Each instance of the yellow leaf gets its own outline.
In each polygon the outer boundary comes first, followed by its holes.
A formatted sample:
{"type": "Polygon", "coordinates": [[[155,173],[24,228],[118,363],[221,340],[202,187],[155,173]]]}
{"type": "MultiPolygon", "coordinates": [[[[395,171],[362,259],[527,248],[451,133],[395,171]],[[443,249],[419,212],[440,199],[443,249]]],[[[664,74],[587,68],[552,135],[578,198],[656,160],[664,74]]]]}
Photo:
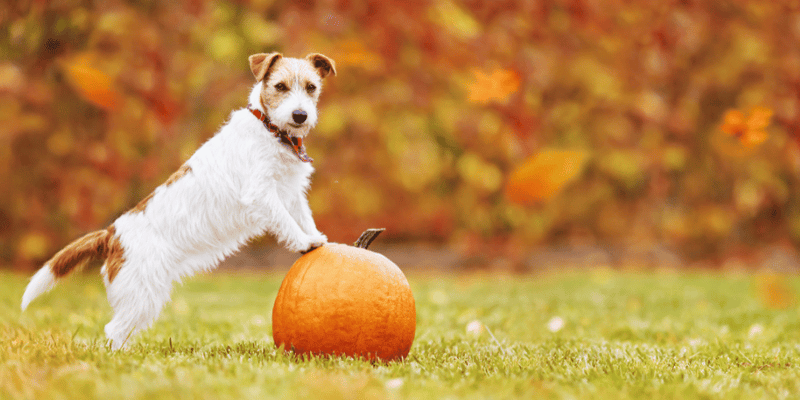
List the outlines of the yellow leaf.
{"type": "Polygon", "coordinates": [[[540,203],[550,199],[555,195],[568,183],[578,176],[589,157],[589,152],[582,150],[545,149],[527,160],[517,167],[510,175],[506,187],[505,194],[509,201],[522,204],[540,203]]]}
{"type": "Polygon", "coordinates": [[[471,39],[477,37],[481,31],[481,26],[467,11],[461,8],[452,1],[444,0],[439,0],[429,11],[429,18],[435,23],[439,25],[452,35],[462,39],[471,39]]]}
{"type": "Polygon", "coordinates": [[[112,111],[117,109],[120,103],[119,97],[116,91],[113,87],[112,80],[109,76],[91,65],[88,56],[80,56],[61,64],[67,80],[78,93],[82,97],[89,102],[101,108],[112,111]]]}

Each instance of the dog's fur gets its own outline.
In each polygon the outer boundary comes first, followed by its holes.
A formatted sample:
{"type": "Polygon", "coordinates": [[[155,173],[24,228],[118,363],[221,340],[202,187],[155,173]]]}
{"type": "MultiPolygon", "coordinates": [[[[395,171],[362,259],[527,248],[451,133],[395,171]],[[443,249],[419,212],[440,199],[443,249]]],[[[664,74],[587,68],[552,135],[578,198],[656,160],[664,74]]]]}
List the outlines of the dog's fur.
{"type": "MultiPolygon", "coordinates": [[[[215,268],[221,260],[233,253],[250,239],[268,232],[275,236],[285,247],[294,252],[308,251],[327,242],[327,237],[317,230],[306,197],[312,167],[280,142],[247,108],[235,110],[218,133],[201,146],[179,170],[135,207],[118,218],[107,229],[89,233],[61,250],[34,275],[22,298],[23,310],[38,296],[52,288],[57,281],[90,259],[106,259],[101,271],[114,316],[104,329],[113,349],[123,348],[131,335],[150,326],[157,318],[170,296],[173,283],[198,272],[215,268]]],[[[278,53],[250,55],[250,67],[257,81],[248,98],[250,105],[266,114],[275,125],[296,137],[305,137],[317,122],[316,105],[324,77],[335,74],[334,62],[321,54],[311,54],[303,59],[287,58],[278,53]],[[297,110],[304,111],[308,118],[298,124],[291,114],[297,110]]]]}

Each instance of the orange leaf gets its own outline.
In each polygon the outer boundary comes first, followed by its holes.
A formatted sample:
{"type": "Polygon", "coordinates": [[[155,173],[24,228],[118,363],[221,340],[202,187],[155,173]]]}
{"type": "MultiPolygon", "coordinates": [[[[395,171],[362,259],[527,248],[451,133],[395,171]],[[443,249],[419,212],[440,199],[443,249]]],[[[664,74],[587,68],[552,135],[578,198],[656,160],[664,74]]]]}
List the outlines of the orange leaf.
{"type": "Polygon", "coordinates": [[[742,144],[746,147],[753,147],[764,142],[768,137],[766,131],[762,130],[748,130],[744,136],[740,139],[742,144]]]}
{"type": "Polygon", "coordinates": [[[117,109],[120,102],[119,96],[113,87],[111,78],[106,74],[91,65],[87,56],[79,56],[69,61],[62,63],[62,68],[68,81],[81,97],[87,101],[101,108],[112,111],[117,109]]]}
{"type": "Polygon", "coordinates": [[[500,102],[506,101],[510,95],[514,93],[519,89],[520,83],[520,77],[515,71],[498,68],[496,68],[488,74],[476,69],[471,70],[475,81],[468,85],[467,89],[469,93],[468,100],[475,103],[486,104],[493,101],[500,102]]]}
{"type": "Polygon", "coordinates": [[[750,130],[760,130],[764,129],[769,125],[771,118],[773,114],[773,111],[767,108],[763,107],[754,107],[751,111],[747,121],[747,125],[750,130]]]}
{"type": "Polygon", "coordinates": [[[763,142],[769,137],[765,130],[769,125],[773,111],[764,107],[754,107],[751,111],[749,115],[745,116],[740,110],[731,110],[727,111],[720,126],[720,130],[727,134],[739,139],[741,145],[748,148],[753,147],[763,142]]]}
{"type": "Polygon", "coordinates": [[[737,136],[737,133],[741,131],[746,124],[744,115],[741,111],[737,110],[728,110],[723,118],[723,122],[720,128],[723,132],[733,136],[737,136]]]}
{"type": "Polygon", "coordinates": [[[505,190],[506,197],[512,202],[524,204],[540,203],[551,198],[561,190],[568,183],[578,176],[589,157],[589,152],[582,150],[570,150],[546,149],[529,158],[515,169],[510,175],[505,190]]]}

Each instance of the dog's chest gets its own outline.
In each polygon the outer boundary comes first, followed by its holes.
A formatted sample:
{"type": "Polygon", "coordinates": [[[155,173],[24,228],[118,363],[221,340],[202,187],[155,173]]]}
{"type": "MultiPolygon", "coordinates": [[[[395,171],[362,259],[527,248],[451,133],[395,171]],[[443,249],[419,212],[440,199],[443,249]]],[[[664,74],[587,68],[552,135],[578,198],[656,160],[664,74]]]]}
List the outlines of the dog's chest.
{"type": "Polygon", "coordinates": [[[269,184],[273,180],[278,192],[283,193],[288,195],[295,194],[299,195],[304,193],[309,183],[310,176],[313,170],[309,164],[300,162],[295,159],[286,160],[286,155],[282,154],[278,158],[278,162],[266,168],[271,169],[264,177],[265,183],[269,184]]]}
{"type": "Polygon", "coordinates": [[[277,192],[282,197],[294,197],[302,195],[308,187],[313,169],[309,163],[302,162],[292,153],[282,148],[277,142],[265,144],[265,151],[260,151],[251,162],[249,170],[252,177],[251,182],[252,186],[251,190],[258,192],[257,196],[268,196],[273,195],[277,192]]]}
{"type": "Polygon", "coordinates": [[[201,147],[192,158],[192,163],[198,165],[198,173],[201,168],[214,178],[209,180],[207,189],[212,191],[223,190],[227,187],[236,190],[245,204],[258,204],[266,197],[278,194],[282,197],[301,195],[307,188],[313,168],[309,163],[302,162],[295,154],[284,148],[277,138],[267,132],[260,121],[253,117],[248,110],[234,112],[230,121],[218,134],[201,147]]]}

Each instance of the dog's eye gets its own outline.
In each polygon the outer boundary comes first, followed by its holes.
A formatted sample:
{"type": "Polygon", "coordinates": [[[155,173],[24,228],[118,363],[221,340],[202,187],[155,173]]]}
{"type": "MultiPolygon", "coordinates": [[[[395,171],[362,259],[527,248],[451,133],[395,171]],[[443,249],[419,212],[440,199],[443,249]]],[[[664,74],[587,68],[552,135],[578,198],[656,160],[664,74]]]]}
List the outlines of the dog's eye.
{"type": "Polygon", "coordinates": [[[288,87],[282,81],[274,86],[276,90],[281,91],[281,92],[288,91],[288,87]]]}
{"type": "Polygon", "coordinates": [[[306,87],[306,89],[308,93],[312,93],[316,90],[316,86],[312,84],[308,84],[306,87]]]}

